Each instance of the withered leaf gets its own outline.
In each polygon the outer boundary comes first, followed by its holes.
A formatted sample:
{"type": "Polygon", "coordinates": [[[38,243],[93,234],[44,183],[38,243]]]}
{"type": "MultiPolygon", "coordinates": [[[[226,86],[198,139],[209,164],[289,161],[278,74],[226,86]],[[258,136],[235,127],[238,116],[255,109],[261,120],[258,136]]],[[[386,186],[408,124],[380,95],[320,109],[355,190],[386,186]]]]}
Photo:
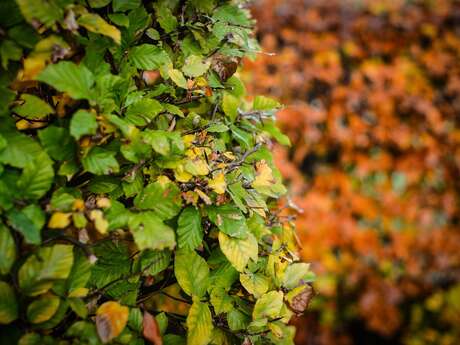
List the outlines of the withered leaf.
{"type": "Polygon", "coordinates": [[[162,345],[163,341],[161,336],[159,327],[157,322],[154,316],[148,312],[144,310],[143,319],[143,334],[144,338],[148,340],[151,344],[156,345],[162,345]]]}
{"type": "Polygon", "coordinates": [[[291,309],[296,313],[300,314],[304,312],[307,308],[310,302],[314,296],[315,292],[313,288],[310,284],[305,284],[303,290],[297,295],[293,298],[290,304],[291,309]]]}

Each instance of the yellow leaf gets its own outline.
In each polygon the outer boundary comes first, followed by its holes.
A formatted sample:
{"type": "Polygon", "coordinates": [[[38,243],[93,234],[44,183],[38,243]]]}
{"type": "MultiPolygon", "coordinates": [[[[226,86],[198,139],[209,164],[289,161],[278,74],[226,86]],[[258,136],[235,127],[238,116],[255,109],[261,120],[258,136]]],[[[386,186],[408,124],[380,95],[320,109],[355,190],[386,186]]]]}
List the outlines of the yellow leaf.
{"type": "Polygon", "coordinates": [[[99,198],[98,198],[96,202],[97,207],[102,208],[107,208],[111,206],[111,204],[110,199],[103,197],[99,198]]]}
{"type": "Polygon", "coordinates": [[[183,197],[185,201],[187,204],[191,204],[196,205],[198,201],[198,197],[199,197],[197,193],[193,191],[188,191],[184,193],[183,192],[183,197]]]}
{"type": "Polygon", "coordinates": [[[218,194],[222,194],[225,193],[226,187],[225,175],[222,173],[218,173],[217,175],[212,178],[214,179],[209,180],[208,185],[211,188],[218,194]]]}
{"type": "Polygon", "coordinates": [[[70,51],[68,44],[61,38],[57,36],[52,35],[38,42],[34,48],[34,49],[24,61],[23,65],[24,67],[20,79],[25,80],[32,80],[44,69],[46,65],[51,59],[52,53],[58,49],[65,52],[70,51]]]}
{"type": "Polygon", "coordinates": [[[175,170],[174,171],[175,177],[177,181],[182,182],[184,183],[189,181],[193,176],[190,173],[186,172],[183,164],[179,164],[175,170]]]}
{"type": "Polygon", "coordinates": [[[81,199],[76,199],[73,204],[73,210],[83,211],[85,207],[85,204],[83,200],[81,199]]]}
{"type": "Polygon", "coordinates": [[[210,198],[203,192],[200,189],[196,188],[194,189],[196,190],[194,190],[205,203],[205,204],[210,205],[212,204],[212,202],[210,198]]]}
{"type": "Polygon", "coordinates": [[[248,263],[250,259],[257,261],[258,255],[258,246],[257,239],[250,233],[248,234],[246,239],[242,239],[234,238],[227,236],[224,232],[219,232],[218,237],[220,248],[224,254],[236,270],[240,272],[243,272],[248,263]]]}
{"type": "Polygon", "coordinates": [[[182,88],[186,89],[188,88],[187,81],[181,71],[177,69],[170,69],[168,72],[169,77],[171,78],[176,85],[182,88]]]}
{"type": "Polygon", "coordinates": [[[164,188],[165,187],[170,183],[171,183],[171,181],[167,176],[163,175],[162,175],[157,178],[157,182],[164,188]]]}
{"type": "Polygon", "coordinates": [[[26,119],[22,119],[18,121],[17,120],[16,125],[15,123],[17,129],[21,131],[22,130],[26,130],[30,128],[31,127],[31,123],[30,122],[25,120],[26,119]]]}
{"type": "Polygon", "coordinates": [[[103,18],[96,14],[92,13],[86,13],[81,15],[78,19],[77,23],[85,28],[89,31],[100,34],[105,35],[111,38],[119,45],[121,41],[121,34],[119,30],[114,26],[107,23],[103,18]]]}
{"type": "Polygon", "coordinates": [[[106,302],[99,307],[96,313],[96,321],[97,331],[99,336],[103,343],[106,343],[110,341],[121,333],[126,325],[128,320],[129,311],[128,307],[120,305],[118,302],[110,301],[106,302]]]}
{"type": "Polygon", "coordinates": [[[68,297],[72,297],[77,298],[86,297],[90,289],[81,287],[79,288],[73,289],[69,292],[68,297]]]}
{"type": "Polygon", "coordinates": [[[192,160],[186,160],[184,167],[187,172],[195,176],[203,176],[208,174],[209,172],[209,168],[207,163],[204,159],[200,158],[196,158],[192,160]]]}
{"type": "Polygon", "coordinates": [[[235,154],[234,156],[233,152],[229,151],[225,152],[222,154],[227,158],[231,160],[235,160],[235,154]]]}
{"type": "Polygon", "coordinates": [[[265,160],[261,160],[261,161],[256,163],[256,176],[253,182],[252,181],[252,185],[254,188],[263,187],[269,187],[275,183],[274,176],[273,178],[272,170],[268,165],[265,160]]]}
{"type": "Polygon", "coordinates": [[[187,338],[187,345],[206,345],[210,343],[213,328],[212,317],[209,307],[207,303],[202,303],[199,299],[195,297],[192,305],[189,311],[186,322],[187,327],[188,331],[187,338]]]}
{"type": "Polygon", "coordinates": [[[186,148],[190,147],[195,139],[195,135],[193,134],[190,134],[183,136],[182,139],[186,148]]]}
{"type": "Polygon", "coordinates": [[[103,234],[107,233],[108,227],[109,226],[108,222],[104,217],[104,213],[100,210],[92,210],[90,213],[89,217],[94,223],[94,225],[96,229],[99,233],[103,234]]]}
{"type": "Polygon", "coordinates": [[[53,213],[48,223],[48,227],[50,228],[57,229],[66,228],[70,223],[70,219],[71,213],[70,213],[57,212],[53,213]]]}

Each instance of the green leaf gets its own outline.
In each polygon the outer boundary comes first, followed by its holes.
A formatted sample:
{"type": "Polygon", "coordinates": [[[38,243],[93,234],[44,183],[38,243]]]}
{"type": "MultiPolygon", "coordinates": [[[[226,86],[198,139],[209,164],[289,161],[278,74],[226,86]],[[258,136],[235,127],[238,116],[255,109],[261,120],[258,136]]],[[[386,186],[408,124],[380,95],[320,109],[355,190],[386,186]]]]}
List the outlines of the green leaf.
{"type": "Polygon", "coordinates": [[[41,229],[44,225],[45,219],[43,212],[39,206],[31,204],[19,211],[15,209],[11,209],[7,214],[10,225],[23,235],[26,243],[33,244],[41,244],[41,229]]]}
{"type": "Polygon", "coordinates": [[[0,324],[8,324],[17,319],[18,315],[18,307],[15,294],[13,288],[8,284],[6,282],[0,281],[0,324]]]}
{"type": "Polygon", "coordinates": [[[61,300],[61,302],[55,314],[49,320],[44,322],[37,325],[37,328],[42,329],[51,329],[57,326],[64,318],[67,312],[68,308],[68,302],[64,300],[61,300]]]}
{"type": "Polygon", "coordinates": [[[70,293],[75,290],[82,288],[85,288],[90,278],[92,264],[86,256],[81,249],[74,249],[74,262],[71,270],[66,281],[66,291],[70,293]]]}
{"type": "Polygon", "coordinates": [[[94,13],[84,13],[78,18],[77,23],[85,28],[89,31],[107,36],[111,38],[119,45],[121,41],[121,34],[119,30],[114,26],[107,23],[103,18],[98,15],[94,13]]]}
{"type": "Polygon", "coordinates": [[[165,65],[170,65],[171,61],[167,53],[161,48],[151,44],[141,44],[130,49],[129,54],[129,58],[130,60],[136,68],[144,70],[155,70],[165,65]]]}
{"type": "Polygon", "coordinates": [[[240,239],[234,238],[227,236],[224,232],[219,232],[219,235],[218,235],[220,247],[222,251],[233,266],[238,272],[243,272],[248,263],[250,259],[257,261],[258,255],[258,244],[256,238],[249,232],[246,239],[240,239]]]}
{"type": "Polygon", "coordinates": [[[35,296],[43,293],[49,290],[55,280],[66,279],[71,271],[73,260],[72,245],[57,244],[50,247],[40,247],[36,253],[29,256],[19,270],[18,275],[19,287],[26,295],[35,296]]]}
{"type": "Polygon", "coordinates": [[[251,149],[254,145],[254,143],[253,134],[246,131],[233,125],[230,126],[230,127],[233,137],[240,145],[243,149],[247,150],[251,149]]]}
{"type": "Polygon", "coordinates": [[[63,17],[63,11],[60,7],[55,1],[49,0],[16,0],[17,4],[18,4],[22,14],[29,23],[33,23],[37,20],[45,25],[45,26],[50,27],[57,21],[63,17]]]}
{"type": "Polygon", "coordinates": [[[37,34],[35,30],[31,26],[27,25],[16,25],[8,30],[8,36],[13,40],[22,46],[26,48],[33,49],[37,43],[39,39],[37,34]]]}
{"type": "Polygon", "coordinates": [[[191,77],[197,77],[202,75],[206,73],[210,66],[210,62],[206,61],[204,61],[203,57],[201,57],[196,55],[192,55],[186,58],[183,68],[182,66],[182,69],[183,73],[188,76],[191,77]]]}
{"type": "Polygon", "coordinates": [[[88,312],[86,304],[82,299],[78,298],[68,298],[67,301],[68,302],[71,309],[81,318],[86,319],[88,312]]]}
{"type": "Polygon", "coordinates": [[[281,107],[281,104],[277,101],[273,99],[263,96],[257,96],[254,98],[253,105],[253,109],[256,110],[263,110],[261,111],[268,110],[273,110],[273,109],[281,107]]]}
{"type": "Polygon", "coordinates": [[[221,206],[211,206],[206,208],[209,218],[221,231],[230,236],[240,238],[245,238],[248,232],[248,229],[245,218],[241,211],[236,207],[230,204],[226,204],[221,206]]]}
{"type": "Polygon", "coordinates": [[[264,131],[268,133],[282,145],[289,146],[291,146],[291,143],[289,137],[282,133],[280,129],[276,126],[275,122],[271,121],[273,122],[265,122],[263,128],[264,131]]]}
{"type": "Polygon", "coordinates": [[[163,109],[162,105],[156,100],[147,98],[143,98],[129,106],[126,112],[126,119],[128,122],[138,126],[143,126],[147,124],[155,118],[163,109]]]}
{"type": "Polygon", "coordinates": [[[129,226],[130,230],[133,235],[136,244],[140,250],[146,249],[161,250],[168,248],[173,250],[176,244],[174,230],[165,224],[163,222],[154,212],[142,212],[130,217],[129,222],[129,226]]]}
{"type": "Polygon", "coordinates": [[[240,181],[233,183],[228,185],[229,193],[232,198],[234,202],[238,207],[238,208],[244,212],[248,211],[247,210],[247,209],[244,202],[248,196],[248,192],[247,191],[243,186],[242,182],[240,181]]]}
{"type": "Polygon", "coordinates": [[[220,133],[225,132],[229,130],[229,127],[222,123],[213,123],[215,124],[211,124],[207,129],[208,132],[213,133],[220,133]]]}
{"type": "Polygon", "coordinates": [[[99,8],[107,6],[113,0],[88,0],[89,4],[92,8],[99,8]]]}
{"type": "Polygon", "coordinates": [[[9,132],[1,132],[2,135],[6,140],[8,144],[4,149],[0,151],[0,163],[8,164],[14,167],[19,168],[23,168],[27,165],[33,162],[38,154],[40,154],[42,150],[40,146],[36,141],[29,137],[20,133],[8,131],[9,132]]]}
{"type": "Polygon", "coordinates": [[[150,158],[152,152],[150,147],[144,144],[139,136],[135,136],[131,141],[122,144],[120,151],[124,158],[125,158],[129,161],[134,163],[138,163],[146,160],[150,158]]]}
{"type": "Polygon", "coordinates": [[[43,147],[46,152],[55,160],[67,160],[72,159],[75,155],[76,150],[76,146],[73,138],[69,135],[69,131],[66,128],[54,126],[49,126],[44,129],[39,131],[38,132],[38,136],[43,147]]]}
{"type": "Polygon", "coordinates": [[[148,274],[153,276],[165,270],[169,265],[171,261],[171,251],[167,250],[144,250],[141,255],[140,259],[141,265],[141,270],[148,274]]]}
{"type": "Polygon", "coordinates": [[[223,258],[223,262],[215,269],[211,271],[210,278],[209,288],[207,289],[218,288],[229,289],[238,279],[239,274],[232,265],[225,257],[221,252],[223,258]]]}
{"type": "Polygon", "coordinates": [[[116,243],[109,241],[105,241],[95,246],[94,253],[98,259],[91,269],[91,275],[89,285],[98,288],[100,288],[130,273],[132,262],[130,259],[130,255],[126,244],[122,243],[116,243]]]}
{"type": "Polygon", "coordinates": [[[85,170],[92,173],[96,175],[106,175],[118,172],[119,168],[118,162],[115,157],[116,152],[110,151],[100,147],[95,147],[82,159],[82,163],[85,170]]]}
{"type": "Polygon", "coordinates": [[[159,23],[162,29],[167,33],[169,33],[173,31],[177,28],[178,24],[177,18],[173,15],[169,7],[167,7],[167,2],[163,1],[154,4],[155,13],[156,15],[156,19],[159,23]]]}
{"type": "Polygon", "coordinates": [[[181,71],[177,69],[171,69],[167,71],[169,76],[176,85],[184,89],[187,89],[187,81],[181,71]]]}
{"type": "Polygon", "coordinates": [[[0,275],[5,275],[9,273],[12,266],[16,258],[16,245],[10,231],[4,224],[0,223],[0,275]]]}
{"type": "Polygon", "coordinates": [[[110,21],[118,26],[122,26],[128,28],[130,23],[129,22],[129,18],[126,14],[118,13],[111,13],[113,14],[108,14],[110,21]]]}
{"type": "Polygon", "coordinates": [[[186,323],[188,331],[187,334],[187,345],[207,345],[211,340],[211,336],[213,328],[212,320],[212,316],[207,303],[202,303],[198,299],[194,301],[187,317],[186,323]]]}
{"type": "Polygon", "coordinates": [[[239,99],[231,94],[226,92],[223,97],[222,102],[222,108],[226,116],[228,116],[232,122],[234,122],[238,114],[238,108],[240,104],[240,99],[239,99]]]}
{"type": "Polygon", "coordinates": [[[309,269],[310,265],[306,263],[293,263],[287,267],[284,273],[283,286],[288,289],[292,289],[308,281],[310,271],[309,269]]]}
{"type": "Polygon", "coordinates": [[[193,296],[202,297],[205,293],[207,289],[209,274],[209,267],[204,259],[194,251],[184,249],[176,250],[176,254],[174,264],[174,269],[175,275],[180,286],[188,295],[193,296]]]}
{"type": "Polygon", "coordinates": [[[184,150],[184,145],[183,141],[181,137],[178,133],[171,132],[163,130],[147,130],[142,133],[142,140],[146,143],[150,145],[155,151],[164,156],[169,156],[172,154],[181,154],[184,150]]]}
{"type": "Polygon", "coordinates": [[[135,9],[142,5],[140,0],[113,0],[112,6],[114,12],[123,12],[129,10],[135,9]]]}
{"type": "Polygon", "coordinates": [[[31,323],[36,324],[44,322],[49,320],[55,314],[59,307],[60,301],[59,297],[53,295],[47,294],[34,301],[28,306],[27,311],[27,318],[31,323]]]}
{"type": "Polygon", "coordinates": [[[217,315],[230,312],[233,308],[233,300],[231,296],[222,288],[212,288],[210,296],[210,300],[215,312],[217,315]]]}
{"type": "Polygon", "coordinates": [[[191,250],[195,249],[202,244],[203,236],[203,230],[201,222],[201,218],[199,210],[193,206],[189,206],[183,210],[179,217],[178,222],[177,235],[178,233],[178,244],[179,248],[187,248],[191,250]]]}
{"type": "Polygon", "coordinates": [[[44,196],[51,186],[54,178],[54,174],[53,163],[46,152],[42,151],[35,158],[33,162],[28,162],[25,166],[21,176],[17,182],[17,186],[22,192],[22,196],[25,198],[34,200],[39,199],[44,196]]]}
{"type": "Polygon", "coordinates": [[[54,113],[54,109],[47,103],[38,97],[34,95],[26,94],[22,94],[20,98],[22,104],[13,108],[12,111],[17,114],[26,118],[31,119],[42,119],[53,113],[54,113]]]}
{"type": "Polygon", "coordinates": [[[8,68],[8,64],[10,60],[13,61],[18,61],[21,59],[22,55],[22,48],[15,43],[14,41],[10,40],[4,40],[0,45],[0,51],[1,63],[2,67],[6,70],[8,68]]]}
{"type": "Polygon", "coordinates": [[[189,1],[195,9],[196,9],[205,13],[212,13],[216,6],[216,1],[214,0],[189,0],[189,1]]]}
{"type": "Polygon", "coordinates": [[[238,7],[233,5],[228,4],[218,7],[220,8],[216,9],[213,15],[213,19],[219,21],[239,26],[250,26],[251,24],[248,13],[238,7]]]}
{"type": "Polygon", "coordinates": [[[160,34],[157,30],[153,28],[150,28],[146,30],[146,35],[153,40],[160,40],[160,34]]]}
{"type": "Polygon", "coordinates": [[[227,315],[227,319],[229,327],[232,331],[236,331],[248,329],[247,328],[250,322],[250,317],[240,311],[236,309],[232,309],[227,315]]]}
{"type": "Polygon", "coordinates": [[[62,61],[56,64],[50,64],[38,75],[37,80],[48,84],[59,91],[68,93],[73,99],[86,99],[91,100],[93,96],[92,88],[94,83],[94,75],[82,64],[78,65],[69,61],[62,61]]]}
{"type": "Polygon", "coordinates": [[[85,110],[80,109],[72,115],[70,126],[70,134],[78,141],[82,136],[87,135],[92,135],[96,134],[98,126],[95,114],[85,110]]]}
{"type": "Polygon", "coordinates": [[[272,319],[280,316],[282,305],[283,307],[283,293],[280,291],[270,291],[259,298],[256,302],[253,312],[253,320],[268,318],[272,319]]]}
{"type": "Polygon", "coordinates": [[[181,211],[182,205],[182,200],[178,186],[165,177],[160,177],[157,181],[146,186],[140,194],[138,194],[134,200],[134,205],[140,209],[149,209],[155,211],[158,217],[162,219],[169,219],[174,217],[181,211]]]}
{"type": "Polygon", "coordinates": [[[166,131],[165,131],[155,130],[157,131],[152,131],[144,132],[143,134],[143,138],[145,142],[151,145],[154,150],[162,155],[167,156],[170,152],[170,144],[168,138],[164,135],[166,131]]]}
{"type": "Polygon", "coordinates": [[[243,286],[249,293],[253,294],[255,298],[259,298],[262,295],[268,291],[270,284],[269,278],[264,275],[260,273],[250,273],[246,274],[240,274],[240,281],[243,286]]]}
{"type": "Polygon", "coordinates": [[[186,345],[186,341],[185,337],[174,334],[165,334],[163,338],[164,344],[165,345],[186,345]]]}

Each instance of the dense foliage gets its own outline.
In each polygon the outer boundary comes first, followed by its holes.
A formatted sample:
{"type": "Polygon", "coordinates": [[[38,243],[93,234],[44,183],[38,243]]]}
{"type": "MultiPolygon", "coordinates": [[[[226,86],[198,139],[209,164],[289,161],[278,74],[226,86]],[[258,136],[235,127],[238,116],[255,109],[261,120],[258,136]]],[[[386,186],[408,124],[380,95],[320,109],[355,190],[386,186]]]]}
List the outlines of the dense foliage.
{"type": "MultiPolygon", "coordinates": [[[[281,171],[290,181],[296,195],[295,202],[305,210],[297,222],[303,247],[302,256],[316,265],[320,277],[317,282],[318,297],[313,301],[319,323],[311,322],[299,327],[306,332],[298,339],[301,344],[411,344],[460,344],[460,231],[459,226],[460,122],[460,7],[457,1],[413,1],[393,0],[345,1],[261,0],[254,7],[254,14],[258,21],[263,49],[276,55],[263,55],[247,66],[253,75],[251,84],[257,92],[268,93],[291,105],[280,113],[279,120],[294,144],[291,149],[278,148],[276,155],[281,171]]],[[[310,321],[316,318],[310,313],[310,321]]]]}
{"type": "Polygon", "coordinates": [[[259,48],[252,35],[253,20],[240,4],[224,0],[152,1],[130,0],[4,0],[0,1],[0,219],[0,343],[25,345],[62,344],[224,344],[292,344],[294,327],[286,325],[294,313],[303,313],[310,299],[312,274],[307,263],[298,262],[294,229],[288,218],[283,218],[278,200],[285,192],[270,152],[271,138],[288,145],[288,139],[275,127],[274,114],[280,104],[266,97],[245,98],[245,87],[235,73],[242,56],[253,56],[259,48]]]}

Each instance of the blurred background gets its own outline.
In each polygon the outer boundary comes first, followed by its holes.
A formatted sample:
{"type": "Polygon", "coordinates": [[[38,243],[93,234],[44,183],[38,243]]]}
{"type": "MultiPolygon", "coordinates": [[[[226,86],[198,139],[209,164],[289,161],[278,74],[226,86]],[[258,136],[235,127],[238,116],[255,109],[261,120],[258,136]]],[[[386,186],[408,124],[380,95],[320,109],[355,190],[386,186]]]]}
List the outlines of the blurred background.
{"type": "Polygon", "coordinates": [[[318,276],[315,288],[318,294],[305,317],[298,320],[297,344],[318,345],[460,345],[460,234],[459,219],[460,169],[460,2],[451,0],[340,0],[258,0],[251,6],[258,23],[258,35],[264,50],[275,55],[259,54],[257,60],[245,62],[245,76],[252,92],[268,94],[287,105],[278,115],[279,123],[292,140],[291,148],[275,148],[278,164],[288,182],[295,201],[304,211],[296,220],[304,259],[311,262],[318,276]]]}

